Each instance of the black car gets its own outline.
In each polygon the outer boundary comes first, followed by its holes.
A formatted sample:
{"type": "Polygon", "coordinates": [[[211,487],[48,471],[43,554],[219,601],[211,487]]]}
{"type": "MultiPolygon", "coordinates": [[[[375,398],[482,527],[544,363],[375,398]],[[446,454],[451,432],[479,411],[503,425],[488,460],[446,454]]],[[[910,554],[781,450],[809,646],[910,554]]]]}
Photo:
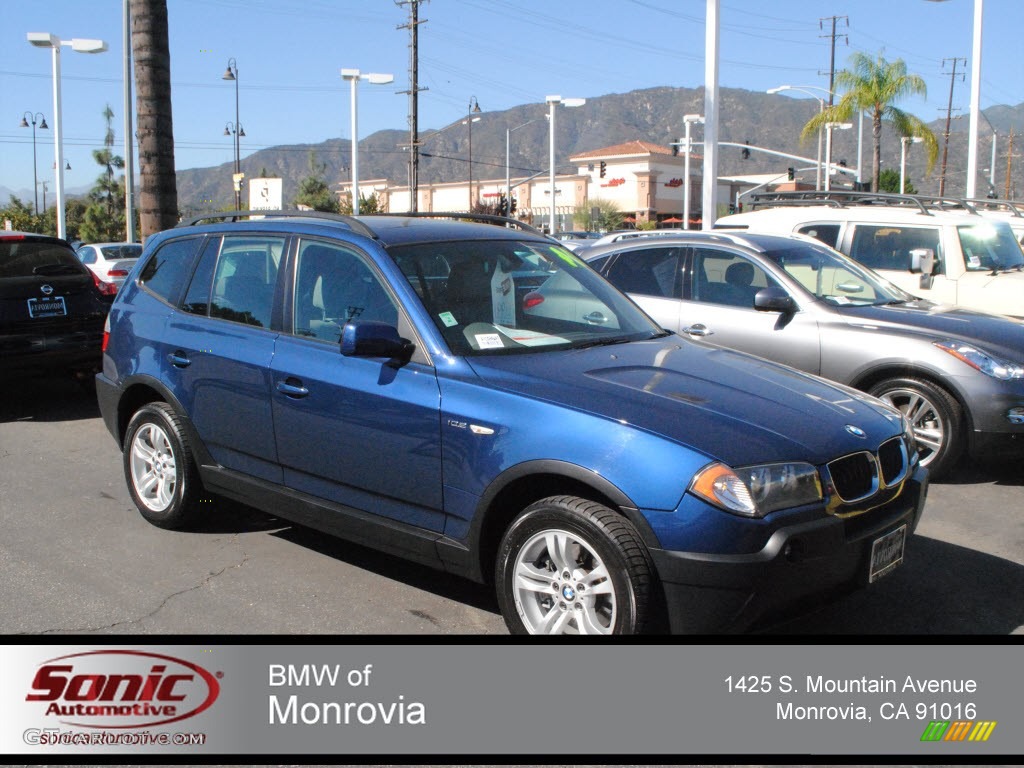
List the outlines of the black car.
{"type": "Polygon", "coordinates": [[[0,232],[0,377],[5,378],[30,374],[89,375],[100,369],[104,323],[117,287],[103,283],[80,262],[74,251],[66,241],[45,235],[16,232],[0,232]]]}

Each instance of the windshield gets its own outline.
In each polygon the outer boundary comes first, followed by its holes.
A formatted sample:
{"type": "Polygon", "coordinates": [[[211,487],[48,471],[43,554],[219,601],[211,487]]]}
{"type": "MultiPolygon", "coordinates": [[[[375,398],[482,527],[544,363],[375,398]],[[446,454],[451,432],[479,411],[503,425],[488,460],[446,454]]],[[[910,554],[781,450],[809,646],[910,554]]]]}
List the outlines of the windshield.
{"type": "Polygon", "coordinates": [[[1011,269],[1020,270],[1024,265],[1024,255],[1009,226],[1001,223],[986,222],[974,225],[957,227],[967,271],[990,271],[1011,269]]]}
{"type": "Polygon", "coordinates": [[[814,297],[834,306],[849,306],[880,305],[910,301],[915,298],[873,273],[866,270],[852,260],[833,250],[813,243],[794,242],[786,245],[769,249],[765,256],[784,270],[814,297]]]}
{"type": "Polygon", "coordinates": [[[432,243],[392,247],[390,253],[422,300],[426,309],[453,352],[462,355],[486,355],[573,348],[652,338],[665,334],[645,314],[577,257],[561,245],[533,241],[479,240],[432,243]]]}

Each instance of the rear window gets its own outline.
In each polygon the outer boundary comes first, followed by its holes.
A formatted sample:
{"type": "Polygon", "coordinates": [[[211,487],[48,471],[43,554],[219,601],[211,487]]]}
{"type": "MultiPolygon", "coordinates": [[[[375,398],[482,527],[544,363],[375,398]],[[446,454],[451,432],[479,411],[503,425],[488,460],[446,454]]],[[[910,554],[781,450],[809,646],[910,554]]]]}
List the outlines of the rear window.
{"type": "Polygon", "coordinates": [[[118,244],[104,246],[100,248],[105,259],[109,261],[112,260],[137,259],[141,255],[142,249],[141,244],[118,244]]]}
{"type": "Polygon", "coordinates": [[[76,255],[68,246],[60,243],[27,239],[0,237],[0,278],[44,276],[52,276],[64,274],[81,274],[84,270],[76,255]]]}

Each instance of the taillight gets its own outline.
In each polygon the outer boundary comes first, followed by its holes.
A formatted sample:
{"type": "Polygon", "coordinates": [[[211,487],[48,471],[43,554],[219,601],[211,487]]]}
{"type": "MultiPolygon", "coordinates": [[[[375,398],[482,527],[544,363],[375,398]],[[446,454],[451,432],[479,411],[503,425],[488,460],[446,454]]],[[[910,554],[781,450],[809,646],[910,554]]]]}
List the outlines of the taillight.
{"type": "Polygon", "coordinates": [[[118,292],[118,285],[101,280],[95,273],[90,271],[95,286],[101,295],[110,296],[115,296],[118,292]]]}
{"type": "Polygon", "coordinates": [[[101,348],[102,352],[106,352],[109,344],[110,334],[110,324],[109,313],[105,320],[102,339],[102,346],[101,348]]]}
{"type": "Polygon", "coordinates": [[[108,271],[108,277],[113,278],[117,278],[119,277],[124,278],[128,276],[128,270],[122,269],[112,269],[108,271]]]}
{"type": "Polygon", "coordinates": [[[544,302],[544,296],[537,292],[530,292],[523,298],[523,308],[528,310],[539,305],[544,302]]]}

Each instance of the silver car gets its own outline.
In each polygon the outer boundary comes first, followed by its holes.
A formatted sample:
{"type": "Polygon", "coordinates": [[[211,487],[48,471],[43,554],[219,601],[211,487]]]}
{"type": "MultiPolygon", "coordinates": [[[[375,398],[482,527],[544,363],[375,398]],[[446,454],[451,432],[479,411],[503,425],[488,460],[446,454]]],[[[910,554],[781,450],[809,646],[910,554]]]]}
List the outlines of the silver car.
{"type": "MultiPolygon", "coordinates": [[[[947,471],[964,451],[975,455],[1024,449],[1024,323],[1011,318],[920,300],[810,237],[693,232],[674,237],[622,242],[586,251],[587,260],[666,329],[776,361],[869,392],[901,410],[913,424],[922,460],[936,477],[947,471]]],[[[565,290],[551,292],[552,302],[538,302],[534,310],[555,311],[565,290]]],[[[599,317],[601,308],[572,305],[570,311],[599,317]]],[[[536,291],[543,298],[548,285],[536,291]]]]}
{"type": "Polygon", "coordinates": [[[102,281],[118,286],[122,284],[142,252],[142,245],[138,243],[109,242],[84,245],[79,246],[76,252],[80,260],[102,281]]]}

